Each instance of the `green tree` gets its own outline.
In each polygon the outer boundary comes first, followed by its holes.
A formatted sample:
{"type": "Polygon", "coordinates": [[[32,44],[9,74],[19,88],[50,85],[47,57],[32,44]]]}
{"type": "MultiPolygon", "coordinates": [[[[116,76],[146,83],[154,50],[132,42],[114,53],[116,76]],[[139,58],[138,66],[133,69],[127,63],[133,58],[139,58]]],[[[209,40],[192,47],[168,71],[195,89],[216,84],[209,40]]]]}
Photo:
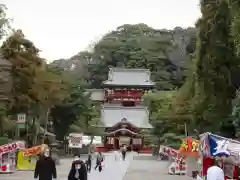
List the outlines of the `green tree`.
{"type": "Polygon", "coordinates": [[[240,56],[240,33],[239,35],[240,29],[240,2],[237,0],[231,0],[229,1],[229,5],[231,12],[232,22],[231,26],[232,30],[232,34],[234,38],[234,43],[236,50],[237,57],[238,56],[240,56]]]}
{"type": "Polygon", "coordinates": [[[216,132],[222,131],[225,123],[229,121],[228,117],[231,112],[232,106],[231,102],[235,91],[232,85],[231,78],[231,70],[236,64],[236,60],[234,52],[234,46],[232,40],[230,25],[231,25],[231,17],[227,1],[222,0],[216,1],[203,0],[201,3],[201,8],[202,16],[197,23],[197,26],[199,30],[197,43],[196,56],[196,60],[194,60],[194,67],[192,69],[192,75],[187,78],[187,81],[180,91],[178,98],[182,103],[180,103],[181,105],[185,104],[188,108],[187,109],[188,113],[191,114],[196,128],[200,130],[216,132]]]}
{"type": "Polygon", "coordinates": [[[179,120],[180,116],[176,115],[173,108],[173,100],[176,96],[176,92],[174,91],[162,91],[160,92],[147,94],[145,97],[145,104],[149,107],[150,115],[150,121],[152,124],[154,128],[153,127],[152,133],[156,138],[157,139],[156,144],[160,145],[161,144],[169,145],[172,146],[176,146],[176,144],[179,146],[182,137],[184,137],[184,123],[182,124],[177,124],[180,122],[176,122],[179,120]]]}
{"type": "Polygon", "coordinates": [[[13,81],[12,98],[12,113],[16,114],[22,112],[27,113],[31,105],[35,103],[39,92],[33,92],[33,87],[35,83],[36,71],[41,67],[43,60],[39,56],[39,50],[35,47],[33,43],[27,39],[25,37],[21,30],[18,30],[11,35],[2,45],[2,49],[4,57],[12,63],[12,77],[13,81]]]}
{"type": "Polygon", "coordinates": [[[85,111],[88,111],[89,105],[88,107],[89,96],[87,96],[84,89],[85,89],[84,81],[76,79],[73,80],[73,76],[72,78],[73,81],[69,84],[68,92],[69,96],[64,100],[62,104],[57,105],[52,108],[50,114],[53,120],[53,123],[54,127],[57,137],[57,139],[62,140],[64,139],[64,136],[66,136],[68,132],[71,125],[74,124],[85,111]]]}
{"type": "MultiPolygon", "coordinates": [[[[93,87],[96,88],[102,87],[101,86],[102,81],[107,79],[108,69],[110,66],[115,67],[140,68],[145,68],[149,69],[152,73],[153,80],[156,81],[157,89],[166,90],[181,86],[183,82],[184,74],[183,70],[172,63],[169,58],[171,53],[170,52],[174,51],[177,47],[178,43],[174,43],[171,32],[167,32],[162,30],[156,30],[144,24],[140,24],[132,25],[126,24],[119,27],[115,30],[107,34],[97,43],[93,47],[91,59],[89,67],[90,81],[93,87]]],[[[176,58],[176,54],[177,53],[173,54],[173,58],[176,58]]]]}
{"type": "Polygon", "coordinates": [[[1,138],[4,134],[4,123],[6,116],[6,109],[7,111],[5,104],[1,103],[0,106],[0,136],[1,138]]]}
{"type": "Polygon", "coordinates": [[[9,30],[11,30],[10,24],[8,23],[10,23],[10,19],[7,16],[7,8],[4,4],[0,4],[0,39],[1,41],[3,37],[9,33],[9,30]]]}

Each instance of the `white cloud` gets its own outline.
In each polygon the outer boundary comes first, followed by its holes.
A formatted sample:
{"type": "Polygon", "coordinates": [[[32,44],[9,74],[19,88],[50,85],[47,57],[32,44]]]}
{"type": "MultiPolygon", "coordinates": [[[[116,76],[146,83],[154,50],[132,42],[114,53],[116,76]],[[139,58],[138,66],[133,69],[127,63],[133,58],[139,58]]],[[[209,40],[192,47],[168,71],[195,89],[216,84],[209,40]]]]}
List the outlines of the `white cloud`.
{"type": "Polygon", "coordinates": [[[132,23],[144,23],[155,28],[173,28],[177,26],[188,27],[193,25],[200,15],[198,4],[200,0],[187,0],[183,1],[175,0],[120,0],[122,1],[114,0],[60,0],[20,0],[2,0],[4,4],[6,4],[9,10],[9,15],[14,18],[14,26],[17,28],[21,28],[29,39],[33,41],[42,51],[41,55],[50,60],[60,58],[67,58],[88,47],[89,44],[93,42],[104,34],[123,24],[132,23]]]}

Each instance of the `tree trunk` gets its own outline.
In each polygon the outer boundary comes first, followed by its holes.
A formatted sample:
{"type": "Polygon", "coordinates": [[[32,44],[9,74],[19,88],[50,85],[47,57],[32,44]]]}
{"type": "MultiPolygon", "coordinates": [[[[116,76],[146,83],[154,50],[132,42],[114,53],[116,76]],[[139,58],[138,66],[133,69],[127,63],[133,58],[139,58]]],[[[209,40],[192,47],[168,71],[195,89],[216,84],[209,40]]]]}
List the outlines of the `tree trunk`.
{"type": "Polygon", "coordinates": [[[3,117],[0,117],[0,137],[4,136],[4,132],[3,123],[3,117]]]}
{"type": "Polygon", "coordinates": [[[38,132],[38,127],[36,127],[36,117],[33,118],[32,126],[33,130],[37,132],[36,133],[32,132],[32,144],[33,146],[37,144],[38,132]]]}
{"type": "Polygon", "coordinates": [[[91,140],[89,144],[88,153],[91,153],[93,140],[94,140],[94,137],[95,136],[91,135],[91,140]]]}
{"type": "Polygon", "coordinates": [[[43,140],[43,144],[45,140],[47,135],[48,121],[49,114],[50,110],[50,108],[47,108],[46,111],[44,119],[45,118],[44,132],[43,138],[44,136],[43,140]]]}

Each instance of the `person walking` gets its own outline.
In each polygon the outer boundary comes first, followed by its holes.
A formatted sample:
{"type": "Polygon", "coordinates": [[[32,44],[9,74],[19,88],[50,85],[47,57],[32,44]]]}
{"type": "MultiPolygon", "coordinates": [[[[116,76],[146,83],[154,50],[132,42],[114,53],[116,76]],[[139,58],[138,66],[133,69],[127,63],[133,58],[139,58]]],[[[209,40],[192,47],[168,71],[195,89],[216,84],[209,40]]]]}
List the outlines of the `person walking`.
{"type": "Polygon", "coordinates": [[[92,162],[92,153],[89,153],[88,156],[88,158],[86,162],[87,167],[87,171],[90,173],[91,172],[92,162]]]}
{"type": "MultiPolygon", "coordinates": [[[[82,166],[81,167],[86,169],[86,165],[80,158],[80,155],[74,155],[74,157],[71,167],[71,169],[74,169],[75,163],[76,162],[80,162],[82,166]]],[[[86,171],[87,171],[88,170],[86,170],[86,171]]]]}
{"type": "Polygon", "coordinates": [[[122,154],[122,158],[124,162],[126,158],[126,156],[127,149],[126,145],[123,145],[121,149],[122,154]]]}
{"type": "Polygon", "coordinates": [[[99,172],[103,171],[102,170],[103,164],[104,159],[103,156],[101,152],[99,152],[97,157],[96,162],[95,171],[98,167],[99,172]]]}
{"type": "Polygon", "coordinates": [[[40,155],[40,157],[36,164],[35,170],[34,173],[34,179],[40,178],[38,179],[40,180],[55,180],[57,177],[56,166],[54,160],[51,158],[50,153],[50,148],[49,150],[48,148],[44,150],[42,155],[40,155]]]}
{"type": "Polygon", "coordinates": [[[68,179],[69,180],[87,180],[87,171],[85,166],[83,162],[79,160],[75,160],[77,161],[74,161],[71,168],[69,172],[68,179]]]}

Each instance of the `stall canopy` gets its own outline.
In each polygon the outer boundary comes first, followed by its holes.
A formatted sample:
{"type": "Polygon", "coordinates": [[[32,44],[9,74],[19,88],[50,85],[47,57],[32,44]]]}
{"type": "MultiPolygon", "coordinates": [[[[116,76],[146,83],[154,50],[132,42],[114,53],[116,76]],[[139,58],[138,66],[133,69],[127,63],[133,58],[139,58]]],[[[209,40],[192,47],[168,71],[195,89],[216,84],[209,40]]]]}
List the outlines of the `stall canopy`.
{"type": "Polygon", "coordinates": [[[23,151],[23,155],[26,156],[34,156],[39,155],[46,147],[47,149],[47,145],[43,144],[41,145],[30,148],[27,149],[23,151]]]}
{"type": "Polygon", "coordinates": [[[220,157],[224,156],[226,157],[233,156],[236,161],[240,161],[239,155],[240,151],[240,142],[238,141],[226,138],[210,133],[205,133],[201,135],[200,136],[201,151],[204,156],[216,157],[220,157]]]}
{"type": "Polygon", "coordinates": [[[199,155],[199,141],[190,137],[189,137],[185,139],[184,139],[180,148],[179,151],[180,154],[187,157],[198,157],[199,155]]]}
{"type": "Polygon", "coordinates": [[[238,179],[238,173],[239,169],[238,166],[240,163],[240,142],[232,139],[230,139],[210,133],[205,133],[200,135],[200,149],[201,153],[203,156],[203,171],[202,173],[205,177],[207,173],[207,169],[213,165],[214,163],[214,159],[217,158],[221,158],[222,165],[226,179],[238,179]]]}

